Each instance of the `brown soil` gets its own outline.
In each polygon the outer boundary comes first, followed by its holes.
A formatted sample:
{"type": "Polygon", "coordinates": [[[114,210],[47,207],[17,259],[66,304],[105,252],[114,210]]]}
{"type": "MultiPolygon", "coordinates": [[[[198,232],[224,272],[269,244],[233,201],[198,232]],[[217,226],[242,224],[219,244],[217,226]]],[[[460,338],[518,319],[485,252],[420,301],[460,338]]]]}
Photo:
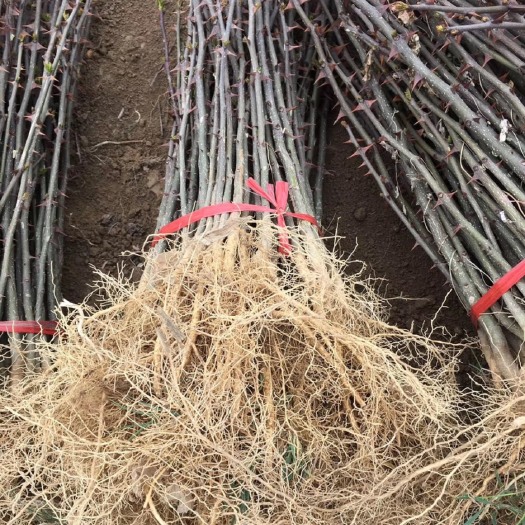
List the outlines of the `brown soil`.
{"type": "MultiPolygon", "coordinates": [[[[443,325],[453,334],[462,335],[466,332],[471,334],[471,326],[467,314],[441,272],[433,264],[421,247],[415,245],[414,239],[388,204],[381,196],[381,192],[372,177],[367,175],[366,169],[360,168],[361,160],[357,157],[349,158],[354,152],[353,146],[343,143],[348,139],[344,127],[336,125],[330,131],[327,150],[327,175],[325,183],[324,214],[325,226],[343,236],[339,244],[345,253],[353,253],[352,259],[365,262],[367,274],[378,278],[377,285],[382,295],[387,297],[391,304],[391,322],[409,328],[413,323],[419,329],[424,326],[429,326],[436,315],[435,324],[443,325]]],[[[361,269],[360,263],[350,263],[349,271],[361,269]]]]}
{"type": "MultiPolygon", "coordinates": [[[[162,190],[162,180],[166,148],[167,112],[164,100],[165,86],[161,37],[156,6],[154,0],[100,0],[97,7],[100,18],[92,25],[92,49],[84,69],[76,115],[79,159],[69,188],[67,240],[63,288],[65,298],[80,303],[89,292],[94,278],[92,266],[114,274],[121,267],[126,275],[138,276],[140,259],[121,256],[126,250],[139,251],[147,236],[153,232],[162,190]],[[131,144],[98,144],[105,142],[141,141],[131,144]]],[[[421,248],[415,248],[413,239],[381,197],[373,180],[357,167],[360,163],[356,158],[348,159],[353,151],[342,143],[346,140],[342,128],[334,127],[330,132],[327,160],[329,174],[325,186],[325,227],[344,236],[340,245],[345,252],[354,252],[352,258],[366,262],[368,272],[385,281],[378,281],[379,290],[391,299],[392,309],[391,321],[403,326],[429,324],[439,307],[445,305],[436,319],[453,333],[460,334],[469,328],[468,318],[455,297],[449,286],[440,272],[431,268],[432,264],[421,248]]],[[[350,271],[361,268],[352,262],[350,271]]]]}
{"type": "Polygon", "coordinates": [[[123,251],[140,251],[147,236],[153,232],[162,191],[162,183],[166,153],[164,132],[167,116],[164,98],[165,88],[165,75],[163,70],[162,43],[156,3],[152,0],[100,0],[97,5],[97,18],[92,25],[91,48],[88,54],[79,91],[76,115],[77,141],[79,156],[68,191],[65,262],[63,286],[64,297],[73,302],[81,302],[91,289],[94,267],[114,274],[119,267],[125,275],[137,275],[138,258],[122,257],[123,251]]]}

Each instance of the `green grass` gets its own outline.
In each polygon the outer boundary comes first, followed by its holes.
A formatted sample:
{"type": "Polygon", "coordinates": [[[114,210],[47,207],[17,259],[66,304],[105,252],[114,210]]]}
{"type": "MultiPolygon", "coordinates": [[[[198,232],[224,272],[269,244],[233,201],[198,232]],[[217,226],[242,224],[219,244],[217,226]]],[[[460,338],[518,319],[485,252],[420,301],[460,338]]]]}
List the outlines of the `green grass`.
{"type": "MultiPolygon", "coordinates": [[[[158,424],[160,415],[166,412],[164,408],[159,406],[155,406],[145,401],[140,401],[135,407],[129,407],[120,403],[115,402],[111,403],[125,412],[129,412],[129,424],[122,429],[127,430],[130,432],[130,440],[134,440],[143,434],[148,429],[158,424]]],[[[172,409],[170,412],[173,417],[179,417],[180,413],[172,409]]]]}
{"type": "Polygon", "coordinates": [[[472,501],[476,508],[471,515],[462,525],[525,525],[525,483],[520,479],[510,483],[505,483],[498,474],[496,477],[498,491],[492,495],[482,496],[462,495],[460,499],[472,501]]]}

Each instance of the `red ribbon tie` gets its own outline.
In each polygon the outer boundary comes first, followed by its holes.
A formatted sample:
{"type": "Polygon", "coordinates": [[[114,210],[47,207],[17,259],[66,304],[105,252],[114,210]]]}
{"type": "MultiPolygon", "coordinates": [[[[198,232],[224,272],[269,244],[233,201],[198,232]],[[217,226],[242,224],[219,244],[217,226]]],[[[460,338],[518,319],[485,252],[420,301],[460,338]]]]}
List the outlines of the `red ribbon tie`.
{"type": "Polygon", "coordinates": [[[279,237],[279,252],[288,256],[291,252],[291,246],[286,229],[285,217],[292,217],[297,219],[306,221],[316,226],[318,225],[316,219],[310,215],[306,214],[294,213],[286,211],[289,191],[289,184],[283,181],[279,181],[274,185],[269,183],[265,191],[254,179],[250,177],[247,182],[247,187],[270,203],[273,207],[254,205],[243,203],[223,203],[202,208],[184,216],[162,227],[152,241],[152,248],[166,236],[182,229],[205,218],[207,218],[225,213],[230,213],[246,211],[265,213],[271,213],[277,215],[277,223],[281,230],[279,237]]]}
{"type": "Polygon", "coordinates": [[[58,323],[54,321],[5,321],[0,323],[0,332],[20,334],[39,334],[53,336],[57,334],[58,323]]]}
{"type": "Polygon", "coordinates": [[[484,314],[488,310],[506,293],[522,279],[525,275],[525,260],[519,263],[506,274],[494,283],[492,287],[474,304],[471,310],[471,319],[475,328],[478,328],[478,323],[480,316],[484,314]]]}

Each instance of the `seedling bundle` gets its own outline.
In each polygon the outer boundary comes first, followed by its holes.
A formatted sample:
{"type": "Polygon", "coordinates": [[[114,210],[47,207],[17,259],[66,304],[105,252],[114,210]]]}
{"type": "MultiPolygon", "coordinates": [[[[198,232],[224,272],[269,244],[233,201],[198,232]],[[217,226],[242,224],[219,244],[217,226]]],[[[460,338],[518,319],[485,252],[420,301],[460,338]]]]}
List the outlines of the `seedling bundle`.
{"type": "MultiPolygon", "coordinates": [[[[396,68],[393,84],[376,75],[414,53],[414,37],[401,25],[421,22],[406,4],[384,5],[379,2],[275,2],[191,0],[187,13],[178,15],[174,54],[165,22],[169,4],[158,1],[173,126],[166,171],[165,190],[143,277],[135,287],[101,275],[101,287],[109,303],[98,311],[73,304],[55,343],[36,342],[35,350],[44,362],[53,356],[53,369],[20,382],[20,388],[1,391],[0,414],[0,518],[8,523],[193,524],[329,524],[472,523],[489,512],[478,505],[484,495],[499,487],[508,492],[522,465],[523,399],[519,385],[482,394],[476,420],[463,411],[454,375],[455,357],[462,348],[438,343],[385,324],[383,306],[366,281],[344,275],[342,263],[324,247],[316,219],[321,219],[326,118],[332,102],[340,104],[350,136],[385,192],[438,265],[441,255],[432,242],[436,221],[459,216],[452,197],[436,191],[476,157],[476,148],[466,131],[442,108],[434,114],[419,106],[420,119],[391,105],[410,108],[419,95],[405,92],[417,80],[412,69],[396,68]],[[406,141],[397,119],[410,131],[424,125],[447,130],[449,149],[457,136],[465,140],[459,171],[453,171],[452,155],[443,155],[444,175],[432,167],[434,134],[406,141]],[[407,186],[387,170],[376,146],[382,144],[412,178],[407,186]],[[421,222],[417,211],[422,183],[430,184],[429,174],[436,178],[421,222]],[[380,56],[391,37],[389,22],[401,35],[389,52],[391,64],[380,56]]],[[[517,364],[491,343],[483,348],[494,371],[515,379],[517,364]]],[[[488,192],[481,205],[469,197],[480,180],[461,185],[461,212],[491,208],[495,195],[488,192]]],[[[490,221],[480,219],[465,230],[477,241],[490,221]]],[[[475,246],[460,230],[439,241],[475,246]]],[[[427,67],[427,97],[439,99],[439,83],[432,87],[427,67]]],[[[520,143],[506,135],[502,148],[520,143]]],[[[463,93],[461,86],[445,93],[463,93]]],[[[435,29],[446,40],[446,29],[435,29]]]]}
{"type": "Polygon", "coordinates": [[[16,384],[27,369],[36,370],[44,364],[31,342],[36,336],[27,336],[27,332],[54,333],[55,309],[60,298],[63,251],[64,207],[72,142],[71,129],[72,113],[79,67],[89,23],[90,0],[29,1],[0,2],[0,23],[2,43],[2,61],[0,69],[0,244],[2,252],[0,271],[0,321],[4,321],[0,335],[4,343],[3,333],[8,332],[9,355],[5,356],[10,367],[12,384],[16,384]]]}
{"type": "Polygon", "coordinates": [[[304,26],[314,37],[318,60],[340,106],[339,117],[364,164],[376,180],[383,194],[421,246],[450,281],[463,304],[478,326],[482,350],[495,376],[509,380],[520,376],[525,320],[523,309],[523,263],[509,284],[513,286],[502,287],[503,299],[491,308],[491,300],[480,309],[478,303],[492,285],[524,260],[523,182],[525,174],[523,129],[525,125],[524,43],[525,9],[516,3],[489,6],[477,1],[439,1],[427,4],[362,0],[319,2],[313,17],[305,11],[298,0],[292,0],[304,26]]]}

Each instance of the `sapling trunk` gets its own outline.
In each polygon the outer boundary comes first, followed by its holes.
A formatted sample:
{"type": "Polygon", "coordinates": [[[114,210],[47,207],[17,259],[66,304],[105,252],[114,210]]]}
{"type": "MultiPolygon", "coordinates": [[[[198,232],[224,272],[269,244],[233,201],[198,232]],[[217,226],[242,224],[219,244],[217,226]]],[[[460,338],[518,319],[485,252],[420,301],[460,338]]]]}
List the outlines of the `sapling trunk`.
{"type": "MultiPolygon", "coordinates": [[[[261,198],[246,191],[247,178],[252,177],[262,186],[282,180],[290,184],[290,206],[293,211],[321,216],[326,114],[329,106],[324,87],[315,84],[317,68],[312,66],[312,37],[293,26],[294,21],[278,2],[255,3],[251,0],[221,4],[208,0],[201,2],[193,0],[187,17],[186,46],[177,45],[178,56],[168,57],[165,69],[169,72],[168,89],[176,125],[170,142],[164,196],[158,220],[159,227],[198,208],[226,202],[262,203],[261,198]],[[193,190],[198,189],[196,199],[193,190]]],[[[227,217],[202,220],[192,231],[202,232],[214,225],[223,224],[227,217]]],[[[165,27],[164,6],[159,5],[161,27],[165,27]]],[[[164,48],[167,54],[170,47],[163,28],[164,48]]],[[[180,19],[177,32],[180,39],[180,19]]]]}

